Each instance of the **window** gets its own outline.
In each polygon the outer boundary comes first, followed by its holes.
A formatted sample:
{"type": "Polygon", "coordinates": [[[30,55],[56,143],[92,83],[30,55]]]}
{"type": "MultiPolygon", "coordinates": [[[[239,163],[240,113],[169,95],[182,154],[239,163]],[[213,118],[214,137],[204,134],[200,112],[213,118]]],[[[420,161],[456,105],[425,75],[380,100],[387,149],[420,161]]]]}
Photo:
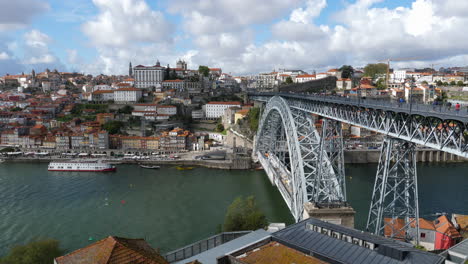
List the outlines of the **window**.
{"type": "Polygon", "coordinates": [[[427,237],[426,236],[426,234],[424,233],[420,233],[420,237],[423,238],[427,237]]]}

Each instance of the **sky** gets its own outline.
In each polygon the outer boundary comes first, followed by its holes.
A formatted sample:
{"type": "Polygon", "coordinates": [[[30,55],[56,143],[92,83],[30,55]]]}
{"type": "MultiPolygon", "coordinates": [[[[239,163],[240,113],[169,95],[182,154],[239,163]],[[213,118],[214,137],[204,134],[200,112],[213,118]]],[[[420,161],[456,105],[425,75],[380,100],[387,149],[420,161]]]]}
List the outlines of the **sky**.
{"type": "Polygon", "coordinates": [[[468,36],[466,28],[468,24],[468,1],[462,0],[46,0],[0,0],[0,75],[8,74],[28,73],[34,68],[37,73],[46,69],[93,74],[128,74],[128,65],[154,65],[158,59],[162,65],[174,66],[179,58],[185,60],[190,68],[197,69],[199,65],[222,68],[224,72],[236,75],[244,75],[283,69],[301,69],[310,72],[339,67],[348,64],[358,67],[392,58],[392,68],[466,66],[468,58],[468,36]]]}

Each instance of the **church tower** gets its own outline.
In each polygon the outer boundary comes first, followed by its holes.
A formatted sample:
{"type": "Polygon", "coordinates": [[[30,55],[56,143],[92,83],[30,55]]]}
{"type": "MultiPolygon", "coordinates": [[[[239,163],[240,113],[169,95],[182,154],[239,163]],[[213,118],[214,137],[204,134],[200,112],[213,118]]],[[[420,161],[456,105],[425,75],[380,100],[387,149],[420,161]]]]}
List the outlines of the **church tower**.
{"type": "Polygon", "coordinates": [[[130,61],[129,66],[129,76],[132,77],[133,75],[133,71],[132,64],[130,61]]]}

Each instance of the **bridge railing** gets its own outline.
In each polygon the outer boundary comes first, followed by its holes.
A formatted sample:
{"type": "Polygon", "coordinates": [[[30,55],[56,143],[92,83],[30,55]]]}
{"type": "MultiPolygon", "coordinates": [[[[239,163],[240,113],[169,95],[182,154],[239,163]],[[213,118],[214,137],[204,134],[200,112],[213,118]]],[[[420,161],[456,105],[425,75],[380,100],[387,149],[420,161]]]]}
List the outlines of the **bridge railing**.
{"type": "Polygon", "coordinates": [[[408,102],[398,102],[394,100],[377,99],[367,98],[359,98],[338,96],[319,94],[276,93],[255,93],[249,95],[256,96],[273,96],[277,95],[288,98],[303,99],[307,99],[311,100],[331,103],[352,105],[354,106],[388,110],[396,112],[403,112],[426,115],[432,115],[445,118],[443,119],[457,119],[468,123],[468,106],[460,107],[459,111],[455,111],[455,104],[450,107],[440,104],[436,105],[412,101],[412,103],[408,102]]]}
{"type": "Polygon", "coordinates": [[[252,232],[253,231],[240,231],[236,232],[224,232],[199,241],[179,249],[166,253],[163,257],[170,263],[180,261],[191,257],[218,246],[228,242],[242,236],[252,232]]]}

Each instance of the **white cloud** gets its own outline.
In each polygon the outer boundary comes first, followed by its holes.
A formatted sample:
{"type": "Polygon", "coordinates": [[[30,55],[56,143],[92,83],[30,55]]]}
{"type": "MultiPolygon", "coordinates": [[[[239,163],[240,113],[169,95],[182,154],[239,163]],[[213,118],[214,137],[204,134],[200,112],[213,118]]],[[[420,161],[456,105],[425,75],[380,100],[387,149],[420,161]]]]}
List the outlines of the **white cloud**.
{"type": "Polygon", "coordinates": [[[49,50],[48,45],[53,41],[47,34],[43,33],[38,30],[32,29],[34,30],[29,31],[24,34],[24,56],[23,64],[51,64],[59,61],[49,50]]]}
{"type": "Polygon", "coordinates": [[[171,42],[171,33],[173,30],[172,24],[168,23],[161,12],[152,10],[144,0],[92,0],[100,12],[97,17],[90,21],[85,23],[82,27],[84,33],[90,38],[93,43],[97,45],[117,47],[123,47],[130,45],[134,42],[171,42]]]}
{"type": "Polygon", "coordinates": [[[12,1],[6,0],[8,1],[2,1],[0,11],[0,31],[14,30],[20,28],[27,26],[31,21],[33,17],[48,10],[49,9],[49,5],[43,1],[37,0],[16,0],[12,1]]]}
{"type": "Polygon", "coordinates": [[[0,52],[0,60],[5,60],[10,59],[10,56],[5,52],[0,52]]]}
{"type": "Polygon", "coordinates": [[[77,64],[81,64],[82,62],[82,60],[78,53],[78,50],[74,49],[68,49],[66,50],[67,56],[67,62],[70,64],[76,65],[77,64]]]}
{"type": "MultiPolygon", "coordinates": [[[[154,64],[158,58],[163,62],[165,57],[169,57],[173,55],[173,38],[174,26],[166,20],[163,13],[158,11],[152,10],[148,5],[145,0],[93,0],[94,5],[100,10],[96,17],[82,25],[82,30],[90,39],[96,48],[99,55],[95,61],[85,66],[84,70],[96,74],[102,73],[109,74],[126,74],[128,71],[128,64],[130,60],[135,64],[154,64]]],[[[177,56],[174,55],[174,61],[177,56]]]]}
{"type": "MultiPolygon", "coordinates": [[[[180,56],[189,62],[189,67],[196,67],[200,64],[221,67],[226,71],[243,74],[286,67],[309,70],[350,64],[361,66],[388,58],[420,58],[412,65],[425,65],[429,66],[430,62],[468,64],[468,35],[463,34],[468,21],[468,2],[456,0],[414,0],[409,6],[392,8],[375,7],[384,0],[357,0],[351,4],[346,2],[342,10],[332,15],[333,25],[317,23],[318,18],[327,5],[327,0],[206,0],[202,1],[184,0],[172,0],[168,2],[168,10],[182,18],[181,27],[183,34],[172,34],[177,30],[166,19],[163,13],[151,9],[144,0],[92,0],[99,10],[99,15],[82,25],[82,29],[97,50],[100,57],[86,68],[93,73],[127,73],[129,60],[136,64],[154,64],[157,58],[164,64],[169,63],[173,64],[180,56]],[[175,51],[175,44],[180,44],[190,50],[183,52],[175,51]],[[265,35],[264,28],[270,29],[265,35]]],[[[68,54],[70,62],[75,58],[76,52],[71,50],[68,54]]]]}
{"type": "MultiPolygon", "coordinates": [[[[243,65],[239,70],[247,73],[260,70],[266,71],[279,67],[289,67],[309,69],[323,68],[327,66],[339,66],[343,64],[352,64],[356,66],[360,66],[388,58],[417,58],[413,62],[395,63],[395,67],[406,65],[415,65],[427,67],[433,62],[445,64],[457,61],[459,66],[468,64],[467,58],[468,48],[465,44],[468,40],[468,36],[462,33],[468,21],[468,12],[462,13],[458,12],[454,15],[446,14],[443,0],[415,0],[410,7],[384,8],[377,8],[372,5],[382,0],[359,0],[353,4],[349,4],[340,12],[334,16],[338,24],[333,27],[315,24],[312,20],[320,14],[310,8],[313,1],[308,1],[306,7],[298,8],[292,11],[289,20],[282,20],[272,26],[273,39],[261,44],[251,44],[248,49],[241,57],[236,65],[243,65]]],[[[449,0],[448,4],[468,11],[468,5],[461,4],[457,1],[449,0]]],[[[316,1],[315,5],[320,11],[320,1],[316,1]]]]}
{"type": "Polygon", "coordinates": [[[47,47],[47,45],[51,42],[51,38],[47,35],[37,30],[32,30],[30,31],[25,33],[24,37],[26,45],[33,47],[47,47]]]}
{"type": "Polygon", "coordinates": [[[308,0],[306,8],[300,8],[296,9],[291,13],[290,20],[293,22],[307,24],[314,18],[317,17],[326,6],[327,4],[326,0],[308,0]]]}

